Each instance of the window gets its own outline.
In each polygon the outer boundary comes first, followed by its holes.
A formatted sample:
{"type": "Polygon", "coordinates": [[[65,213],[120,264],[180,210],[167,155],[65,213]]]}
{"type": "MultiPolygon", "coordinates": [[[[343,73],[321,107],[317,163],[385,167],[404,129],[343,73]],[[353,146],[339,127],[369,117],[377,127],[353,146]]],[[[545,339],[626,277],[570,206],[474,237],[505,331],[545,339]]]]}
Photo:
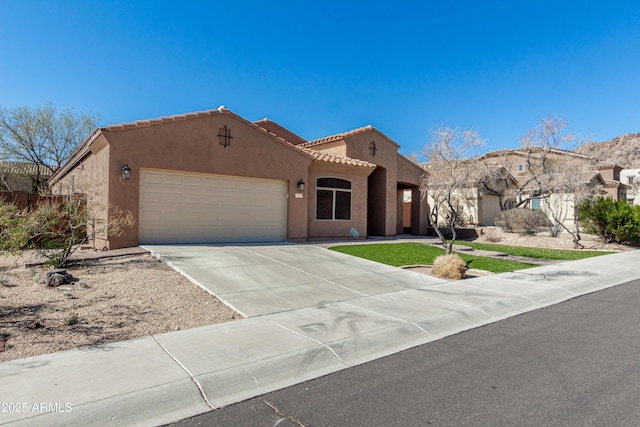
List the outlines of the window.
{"type": "Polygon", "coordinates": [[[518,166],[518,171],[521,172],[523,171],[523,166],[524,165],[520,164],[518,166]]]}
{"type": "Polygon", "coordinates": [[[629,185],[633,184],[634,180],[634,177],[633,176],[629,176],[628,179],[628,183],[629,185]]]}
{"type": "Polygon", "coordinates": [[[351,220],[351,182],[347,180],[336,178],[317,178],[316,220],[351,220]]]}
{"type": "Polygon", "coordinates": [[[534,210],[539,210],[540,208],[540,199],[536,198],[535,198],[531,200],[531,209],[534,210]]]}

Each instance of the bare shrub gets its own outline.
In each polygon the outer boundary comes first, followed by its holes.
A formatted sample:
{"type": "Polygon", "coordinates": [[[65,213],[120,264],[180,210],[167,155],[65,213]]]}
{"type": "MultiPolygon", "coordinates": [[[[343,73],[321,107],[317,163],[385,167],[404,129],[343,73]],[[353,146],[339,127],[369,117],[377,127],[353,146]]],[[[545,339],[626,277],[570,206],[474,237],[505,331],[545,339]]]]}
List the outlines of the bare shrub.
{"type": "Polygon", "coordinates": [[[548,226],[549,222],[548,218],[545,213],[540,210],[518,209],[511,209],[500,214],[495,220],[495,224],[507,232],[526,234],[534,234],[538,228],[548,226]]]}
{"type": "Polygon", "coordinates": [[[446,279],[459,280],[465,278],[466,264],[457,254],[440,255],[434,260],[432,273],[438,277],[446,279]]]}
{"type": "Polygon", "coordinates": [[[496,243],[502,241],[503,237],[502,232],[497,228],[493,228],[493,227],[485,230],[483,234],[484,240],[488,241],[489,242],[496,243]]]}

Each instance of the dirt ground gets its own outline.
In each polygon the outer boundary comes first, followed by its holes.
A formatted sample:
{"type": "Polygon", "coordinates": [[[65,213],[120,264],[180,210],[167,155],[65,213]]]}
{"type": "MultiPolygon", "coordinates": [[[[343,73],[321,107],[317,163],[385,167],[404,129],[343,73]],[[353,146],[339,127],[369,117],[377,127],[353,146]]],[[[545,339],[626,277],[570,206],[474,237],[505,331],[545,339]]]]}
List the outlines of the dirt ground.
{"type": "MultiPolygon", "coordinates": [[[[241,316],[149,254],[86,261],[66,270],[78,280],[70,284],[55,288],[44,286],[45,267],[19,267],[10,259],[0,259],[0,362],[81,347],[109,343],[137,337],[231,321],[241,316]]],[[[573,245],[568,237],[552,238],[544,235],[524,236],[502,233],[497,230],[488,229],[478,241],[515,245],[571,249],[573,245]]],[[[593,236],[585,236],[584,243],[587,249],[622,251],[632,249],[621,245],[605,245],[593,236]]],[[[481,275],[487,272],[470,272],[470,275],[481,275]]],[[[429,267],[418,271],[430,274],[429,267]]]]}
{"type": "Polygon", "coordinates": [[[83,262],[66,270],[78,281],[57,288],[45,286],[44,282],[46,267],[19,268],[4,260],[5,267],[0,268],[0,362],[86,346],[103,344],[143,336],[225,322],[241,317],[216,298],[190,282],[178,273],[150,255],[146,254],[83,262]]]}

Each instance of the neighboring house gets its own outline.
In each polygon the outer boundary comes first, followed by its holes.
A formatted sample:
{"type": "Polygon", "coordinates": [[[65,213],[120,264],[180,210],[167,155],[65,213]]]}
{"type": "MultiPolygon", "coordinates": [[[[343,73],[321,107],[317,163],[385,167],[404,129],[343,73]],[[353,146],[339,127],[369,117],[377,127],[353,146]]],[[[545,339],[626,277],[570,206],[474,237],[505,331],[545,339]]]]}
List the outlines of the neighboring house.
{"type": "MultiPolygon", "coordinates": [[[[470,226],[495,225],[495,219],[502,211],[513,206],[517,198],[509,191],[518,187],[518,182],[507,169],[497,163],[487,161],[483,163],[465,160],[460,160],[467,165],[459,169],[466,174],[463,187],[455,190],[454,195],[459,204],[465,223],[470,226]]],[[[432,166],[429,162],[420,164],[428,174],[432,166]]],[[[427,196],[428,206],[433,206],[434,202],[431,196],[427,196]]],[[[440,212],[438,220],[442,219],[446,212],[440,212]]]]}
{"type": "Polygon", "coordinates": [[[640,205],[640,197],[639,199],[640,191],[640,169],[624,169],[620,171],[620,182],[628,187],[626,196],[628,201],[630,205],[640,205]]]}
{"type": "Polygon", "coordinates": [[[419,188],[422,169],[398,153],[399,145],[374,128],[369,126],[311,141],[307,141],[268,119],[252,123],[224,108],[111,126],[96,130],[51,178],[50,183],[55,192],[88,192],[97,202],[96,218],[107,219],[110,206],[132,211],[137,224],[123,236],[95,236],[97,246],[112,249],[143,244],[290,241],[299,242],[319,239],[350,238],[357,231],[360,236],[393,236],[407,230],[414,234],[427,234],[426,202],[421,202],[419,188]],[[412,195],[409,219],[403,214],[407,191],[412,195]]]}
{"type": "Polygon", "coordinates": [[[14,192],[18,191],[30,193],[38,193],[39,189],[45,186],[51,174],[48,168],[43,168],[39,171],[37,165],[33,163],[21,162],[0,162],[0,191],[14,192]]]}
{"type": "MultiPolygon", "coordinates": [[[[573,224],[575,217],[575,200],[582,197],[567,189],[580,187],[584,191],[596,191],[615,200],[626,197],[627,186],[620,182],[620,167],[614,164],[601,162],[592,157],[557,149],[530,149],[520,148],[515,150],[505,149],[488,153],[478,158],[477,162],[483,165],[485,170],[498,167],[503,168],[513,180],[504,181],[503,186],[490,193],[502,198],[502,208],[505,208],[505,199],[512,206],[516,205],[533,209],[541,209],[566,225],[573,224]]],[[[492,225],[499,211],[494,210],[488,215],[478,216],[481,225],[492,225]]]]}

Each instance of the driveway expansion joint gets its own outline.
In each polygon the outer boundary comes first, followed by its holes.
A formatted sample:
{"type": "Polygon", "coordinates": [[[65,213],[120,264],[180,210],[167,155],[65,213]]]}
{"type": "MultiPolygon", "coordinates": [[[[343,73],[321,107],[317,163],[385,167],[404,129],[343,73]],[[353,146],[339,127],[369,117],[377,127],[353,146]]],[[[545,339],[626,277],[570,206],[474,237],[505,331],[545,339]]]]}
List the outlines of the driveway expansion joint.
{"type": "Polygon", "coordinates": [[[192,382],[195,384],[199,391],[202,398],[207,405],[212,409],[217,409],[208,399],[201,385],[194,376],[185,365],[180,362],[167,348],[160,343],[156,336],[154,335],[151,336],[154,340],[167,355],[186,372],[189,376],[192,382]]]}

